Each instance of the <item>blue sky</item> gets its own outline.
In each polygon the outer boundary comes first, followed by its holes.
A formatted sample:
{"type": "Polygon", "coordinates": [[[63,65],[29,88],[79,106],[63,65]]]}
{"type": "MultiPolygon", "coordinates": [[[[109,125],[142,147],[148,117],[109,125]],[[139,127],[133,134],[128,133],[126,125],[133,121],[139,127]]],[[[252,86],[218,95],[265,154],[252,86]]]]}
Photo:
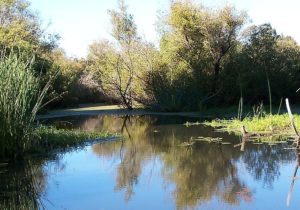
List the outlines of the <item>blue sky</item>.
{"type": "MultiPolygon", "coordinates": [[[[82,57],[86,55],[88,47],[93,41],[105,38],[110,40],[110,18],[107,12],[108,9],[113,9],[117,7],[117,0],[29,0],[31,3],[31,8],[39,13],[45,26],[51,23],[47,30],[60,34],[61,38],[60,42],[60,46],[66,51],[67,55],[77,57],[82,57]]],[[[247,11],[250,18],[253,24],[271,23],[278,33],[286,35],[290,35],[300,43],[300,11],[300,0],[206,0],[194,0],[194,2],[201,3],[206,6],[217,8],[227,4],[235,6],[239,9],[247,11]]],[[[157,10],[167,10],[171,0],[124,0],[128,5],[129,12],[133,14],[139,30],[140,35],[149,41],[158,42],[158,38],[155,28],[155,24],[157,21],[157,10]]]]}

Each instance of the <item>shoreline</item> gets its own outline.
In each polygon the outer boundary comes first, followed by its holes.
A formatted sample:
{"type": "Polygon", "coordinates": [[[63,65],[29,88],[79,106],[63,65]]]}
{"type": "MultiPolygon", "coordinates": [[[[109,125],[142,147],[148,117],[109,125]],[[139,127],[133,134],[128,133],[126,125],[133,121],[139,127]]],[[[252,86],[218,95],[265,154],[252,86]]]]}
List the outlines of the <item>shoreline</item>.
{"type": "Polygon", "coordinates": [[[158,112],[145,110],[141,108],[137,108],[133,110],[129,110],[125,108],[120,107],[117,105],[110,105],[102,106],[104,105],[100,106],[93,106],[81,108],[62,109],[58,110],[49,111],[48,113],[39,115],[35,118],[38,120],[57,118],[63,117],[78,116],[87,116],[96,115],[100,116],[109,115],[131,115],[129,116],[138,115],[151,115],[172,116],[183,116],[187,117],[204,118],[213,118],[213,115],[203,115],[202,113],[198,112],[158,112]]]}

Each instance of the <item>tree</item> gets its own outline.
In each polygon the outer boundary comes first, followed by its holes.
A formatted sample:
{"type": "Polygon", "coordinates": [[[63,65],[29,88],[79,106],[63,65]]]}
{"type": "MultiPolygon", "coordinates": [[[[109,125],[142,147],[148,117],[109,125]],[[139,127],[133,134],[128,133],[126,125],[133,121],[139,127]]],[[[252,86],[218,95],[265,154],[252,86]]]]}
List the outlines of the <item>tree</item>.
{"type": "Polygon", "coordinates": [[[134,102],[148,104],[152,97],[148,93],[146,87],[148,83],[149,72],[154,71],[156,60],[158,56],[158,52],[153,45],[142,40],[137,34],[136,26],[133,20],[133,16],[127,12],[127,7],[123,1],[119,1],[119,6],[118,10],[110,10],[111,19],[113,28],[112,31],[112,36],[116,39],[116,44],[105,40],[101,40],[90,45],[88,57],[88,71],[92,72],[97,80],[103,92],[116,101],[120,102],[125,107],[132,111],[134,102]]]}
{"type": "Polygon", "coordinates": [[[224,65],[228,60],[229,55],[234,52],[238,42],[237,39],[241,28],[245,22],[247,17],[244,12],[240,12],[232,7],[225,7],[219,10],[214,11],[199,5],[184,1],[174,1],[171,5],[170,13],[166,16],[166,30],[162,37],[161,46],[161,52],[165,62],[169,67],[169,77],[173,85],[178,85],[177,79],[184,83],[184,87],[179,89],[174,87],[175,92],[173,95],[181,106],[191,106],[188,108],[196,109],[213,97],[217,95],[222,87],[222,81],[219,74],[222,72],[224,65]],[[181,95],[188,95],[192,96],[187,101],[185,96],[182,99],[181,95]],[[185,91],[180,93],[180,89],[185,91]],[[183,105],[188,102],[189,104],[183,105]]]}
{"type": "Polygon", "coordinates": [[[208,35],[208,43],[209,45],[208,50],[213,62],[213,66],[214,72],[213,70],[214,77],[212,87],[212,92],[215,92],[217,87],[216,87],[219,82],[220,84],[219,77],[220,71],[222,70],[224,61],[226,57],[230,52],[237,44],[237,39],[240,30],[244,23],[245,23],[246,17],[245,13],[241,12],[237,12],[235,8],[226,6],[217,13],[218,14],[213,15],[212,21],[212,25],[207,25],[208,35]]]}
{"type": "Polygon", "coordinates": [[[104,94],[109,98],[111,98],[111,100],[121,102],[120,95],[124,93],[120,91],[122,82],[118,78],[117,72],[115,68],[118,58],[118,53],[112,43],[106,40],[101,40],[90,44],[87,59],[87,70],[93,77],[97,82],[103,94],[104,94]]]}
{"type": "Polygon", "coordinates": [[[33,12],[29,9],[30,3],[25,0],[2,0],[0,3],[0,43],[3,47],[8,48],[17,48],[22,50],[29,51],[35,53],[38,51],[42,51],[46,49],[52,49],[56,47],[56,41],[59,37],[56,35],[45,34],[44,30],[41,27],[40,20],[38,16],[33,12]]]}
{"type": "Polygon", "coordinates": [[[133,80],[135,68],[133,49],[136,45],[139,39],[137,35],[137,29],[133,19],[132,15],[128,13],[127,8],[124,1],[120,0],[119,5],[118,11],[114,10],[110,10],[109,13],[111,16],[111,20],[113,28],[112,32],[112,36],[115,38],[119,45],[121,53],[118,53],[114,66],[115,70],[115,76],[116,78],[113,83],[115,88],[122,100],[122,102],[129,110],[133,109],[133,80]]]}
{"type": "Polygon", "coordinates": [[[274,102],[278,103],[284,97],[294,98],[299,78],[299,73],[300,67],[299,62],[299,46],[292,38],[283,36],[277,34],[275,29],[269,24],[264,24],[257,26],[251,26],[245,29],[242,41],[239,46],[239,50],[233,55],[230,58],[230,62],[226,65],[223,77],[226,85],[226,89],[224,92],[225,98],[235,99],[241,96],[241,92],[246,103],[253,104],[264,101],[269,101],[270,105],[270,113],[274,102]]]}
{"type": "Polygon", "coordinates": [[[119,1],[119,9],[109,11],[113,28],[112,32],[115,42],[101,41],[93,43],[90,47],[88,59],[88,68],[97,79],[103,92],[104,92],[129,109],[133,109],[133,104],[137,102],[168,111],[197,110],[211,105],[230,104],[245,96],[245,102],[252,104],[266,100],[271,103],[284,96],[290,96],[300,87],[299,52],[299,45],[290,38],[278,35],[269,23],[258,26],[251,26],[241,33],[241,29],[247,20],[247,15],[242,11],[238,11],[233,7],[228,6],[215,10],[186,1],[176,0],[171,3],[170,11],[163,18],[163,26],[159,49],[141,39],[137,33],[137,29],[132,16],[128,11],[124,1],[119,1]],[[280,84],[280,88],[275,87],[275,84],[280,84]]]}

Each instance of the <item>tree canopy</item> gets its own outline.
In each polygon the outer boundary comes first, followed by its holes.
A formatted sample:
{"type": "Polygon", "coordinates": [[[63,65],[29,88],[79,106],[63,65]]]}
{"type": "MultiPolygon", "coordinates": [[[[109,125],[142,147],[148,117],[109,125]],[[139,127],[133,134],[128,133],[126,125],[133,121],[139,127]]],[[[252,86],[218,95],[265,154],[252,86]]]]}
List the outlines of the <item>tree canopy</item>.
{"type": "Polygon", "coordinates": [[[52,76],[59,72],[57,79],[52,86],[48,99],[59,98],[53,106],[71,106],[80,103],[100,101],[117,102],[130,109],[139,104],[149,107],[169,111],[196,110],[213,106],[237,104],[241,97],[249,105],[260,103],[277,104],[284,97],[295,99],[300,95],[296,92],[300,87],[300,46],[292,37],[281,35],[268,23],[260,25],[248,25],[248,17],[246,13],[231,6],[225,6],[219,9],[209,8],[191,1],[172,0],[169,8],[161,19],[160,27],[162,31],[158,47],[142,38],[138,33],[138,28],[133,15],[128,12],[128,7],[124,0],[119,0],[118,8],[107,11],[111,21],[112,28],[111,33],[113,40],[102,40],[94,41],[89,47],[87,58],[82,59],[70,58],[57,46],[59,36],[55,34],[49,34],[41,26],[41,21],[38,15],[30,9],[30,3],[25,0],[2,0],[0,4],[0,47],[8,51],[17,49],[27,55],[34,57],[33,69],[42,75],[45,82],[52,76]]]}

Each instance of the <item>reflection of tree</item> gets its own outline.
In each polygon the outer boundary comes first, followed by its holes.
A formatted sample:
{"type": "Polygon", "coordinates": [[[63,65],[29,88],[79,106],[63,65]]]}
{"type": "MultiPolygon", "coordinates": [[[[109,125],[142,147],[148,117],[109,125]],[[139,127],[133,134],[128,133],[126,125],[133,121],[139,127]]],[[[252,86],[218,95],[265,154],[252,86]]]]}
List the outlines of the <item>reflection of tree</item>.
{"type": "Polygon", "coordinates": [[[120,158],[121,162],[117,167],[117,173],[115,190],[120,190],[125,189],[126,193],[125,199],[129,199],[134,193],[134,188],[138,181],[147,160],[154,156],[159,158],[162,162],[162,175],[165,180],[175,184],[175,188],[173,192],[173,196],[178,209],[191,208],[196,207],[204,202],[209,201],[215,196],[227,203],[231,205],[235,205],[239,204],[240,200],[251,201],[251,192],[241,179],[238,172],[237,163],[242,160],[245,164],[248,171],[258,180],[262,180],[264,184],[271,186],[275,179],[279,174],[279,166],[284,162],[293,160],[294,156],[290,150],[282,150],[283,146],[255,145],[248,143],[243,145],[242,152],[230,145],[220,145],[205,143],[197,143],[190,147],[178,147],[182,142],[187,141],[191,138],[195,138],[199,136],[223,137],[223,141],[229,141],[236,143],[239,139],[228,135],[220,133],[216,133],[211,129],[198,126],[185,127],[179,124],[172,124],[167,122],[166,118],[160,119],[160,117],[140,117],[123,118],[104,117],[103,123],[104,129],[108,128],[113,131],[123,131],[124,141],[95,145],[93,149],[95,153],[102,157],[115,157],[120,158]],[[120,148],[122,148],[121,155],[120,157],[120,148]]]}
{"type": "Polygon", "coordinates": [[[126,190],[126,197],[125,195],[126,200],[129,200],[133,194],[133,186],[138,183],[138,178],[141,172],[141,161],[140,163],[138,158],[137,160],[136,148],[134,146],[130,148],[130,150],[125,153],[125,156],[122,161],[118,167],[118,170],[117,181],[115,189],[118,191],[125,188],[126,190]]]}
{"type": "MultiPolygon", "coordinates": [[[[222,149],[216,145],[203,145],[189,149],[178,147],[179,144],[185,140],[190,138],[192,134],[199,134],[199,128],[195,127],[187,128],[181,125],[177,125],[169,126],[170,125],[156,126],[152,124],[158,119],[145,117],[135,117],[131,118],[125,117],[122,122],[116,123],[105,122],[109,125],[118,125],[126,140],[122,142],[94,145],[93,150],[102,157],[108,150],[117,155],[116,144],[123,147],[121,162],[117,168],[117,172],[116,190],[126,189],[126,194],[125,198],[129,199],[134,190],[134,185],[138,183],[138,178],[140,175],[144,164],[148,157],[155,155],[160,156],[164,163],[163,174],[164,178],[172,182],[176,183],[176,189],[174,195],[178,208],[193,207],[202,202],[210,199],[215,195],[219,196],[225,201],[232,204],[238,203],[237,191],[244,187],[237,177],[236,168],[232,159],[236,159],[240,153],[234,153],[229,149],[222,149]]],[[[210,136],[216,135],[205,129],[200,133],[210,136]]],[[[118,129],[110,127],[110,129],[116,130],[118,129]]]]}
{"type": "Polygon", "coordinates": [[[185,148],[177,147],[173,147],[172,155],[164,154],[163,158],[165,162],[166,166],[163,172],[164,176],[176,184],[174,195],[178,209],[192,208],[198,204],[200,204],[204,201],[209,201],[214,196],[218,196],[227,203],[232,204],[237,204],[238,200],[236,192],[241,188],[244,187],[243,185],[237,176],[237,170],[234,164],[233,160],[237,154],[235,154],[230,150],[220,148],[218,145],[201,145],[191,150],[186,150],[185,148]]]}
{"type": "Polygon", "coordinates": [[[49,172],[49,168],[45,169],[44,167],[46,162],[55,161],[54,170],[60,171],[64,170],[65,165],[59,161],[59,156],[55,154],[45,156],[41,157],[32,157],[28,156],[26,159],[21,162],[9,164],[2,167],[0,166],[0,210],[24,210],[45,209],[43,205],[44,202],[52,202],[47,200],[43,200],[43,197],[46,190],[47,183],[46,183],[49,172]]]}
{"type": "Polygon", "coordinates": [[[150,123],[146,121],[151,119],[151,118],[140,120],[139,117],[131,118],[130,116],[126,116],[121,118],[114,118],[112,123],[108,118],[103,126],[110,126],[110,130],[118,131],[123,133],[124,138],[121,142],[117,142],[113,144],[106,144],[96,145],[92,148],[96,153],[102,156],[103,155],[110,151],[117,155],[119,148],[120,150],[119,154],[121,161],[117,168],[117,174],[115,190],[119,191],[125,189],[125,199],[129,200],[134,193],[133,187],[138,183],[138,179],[140,175],[142,170],[142,166],[147,156],[147,153],[143,154],[146,151],[148,151],[147,146],[143,140],[144,135],[145,131],[150,123]]]}
{"type": "Polygon", "coordinates": [[[131,146],[125,148],[125,152],[126,153],[122,152],[124,147],[124,142],[122,138],[122,144],[120,150],[121,163],[119,164],[117,171],[118,169],[117,181],[115,189],[116,190],[118,191],[122,189],[126,189],[125,200],[129,200],[134,193],[133,190],[134,185],[138,183],[138,178],[141,172],[141,164],[137,156],[137,149],[135,143],[132,139],[132,137],[128,128],[128,124],[130,125],[131,123],[130,116],[126,115],[124,118],[121,130],[122,134],[127,136],[129,142],[130,142],[131,146]]]}
{"type": "Polygon", "coordinates": [[[35,209],[40,209],[42,205],[41,206],[40,198],[45,188],[45,175],[40,163],[34,163],[30,161],[27,161],[20,165],[12,167],[8,165],[4,173],[0,173],[0,178],[1,182],[0,187],[0,209],[6,210],[18,209],[22,210],[35,209]]]}
{"type": "Polygon", "coordinates": [[[271,187],[276,178],[280,177],[280,165],[285,162],[289,162],[293,161],[295,157],[293,151],[289,150],[284,150],[282,145],[276,145],[272,146],[265,144],[258,145],[248,144],[248,145],[243,154],[242,159],[245,164],[247,169],[253,176],[257,180],[262,180],[264,185],[271,187]]]}

